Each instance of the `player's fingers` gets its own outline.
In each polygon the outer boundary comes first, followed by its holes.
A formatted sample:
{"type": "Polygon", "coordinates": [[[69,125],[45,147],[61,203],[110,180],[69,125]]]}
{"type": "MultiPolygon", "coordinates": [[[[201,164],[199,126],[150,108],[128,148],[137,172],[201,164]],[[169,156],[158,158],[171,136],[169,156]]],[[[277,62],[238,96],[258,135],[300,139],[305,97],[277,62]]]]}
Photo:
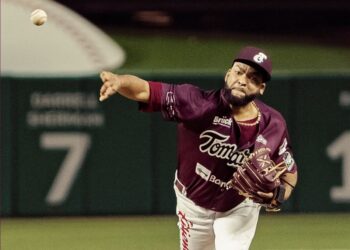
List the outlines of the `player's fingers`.
{"type": "Polygon", "coordinates": [[[107,91],[109,89],[108,84],[107,85],[106,83],[102,85],[100,89],[100,96],[99,100],[102,101],[108,98],[109,97],[107,91]]]}
{"type": "Polygon", "coordinates": [[[105,95],[109,96],[108,97],[116,93],[116,92],[112,87],[108,87],[106,91],[105,90],[105,95]]]}
{"type": "Polygon", "coordinates": [[[100,93],[104,93],[107,89],[112,87],[112,88],[117,90],[114,86],[114,84],[110,81],[108,80],[104,82],[100,89],[100,93]]]}
{"type": "Polygon", "coordinates": [[[105,82],[106,79],[105,78],[106,73],[107,72],[103,71],[100,73],[100,77],[103,83],[104,82],[105,82]]]}
{"type": "Polygon", "coordinates": [[[99,101],[101,102],[105,100],[107,98],[105,96],[101,95],[99,97],[99,101]]]}
{"type": "Polygon", "coordinates": [[[273,198],[273,193],[271,192],[267,193],[259,191],[258,192],[257,191],[258,195],[264,198],[273,198]]]}
{"type": "Polygon", "coordinates": [[[107,99],[108,99],[109,96],[103,95],[102,94],[99,98],[100,103],[101,102],[107,99]]]}
{"type": "Polygon", "coordinates": [[[104,71],[103,70],[100,74],[100,77],[103,82],[103,84],[100,89],[100,95],[99,100],[101,101],[105,100],[116,93],[117,91],[118,93],[119,84],[118,80],[117,75],[114,74],[110,72],[104,71]]]}
{"type": "Polygon", "coordinates": [[[99,100],[102,101],[103,101],[107,99],[113,94],[113,90],[112,90],[108,87],[104,90],[106,91],[101,92],[100,95],[99,100]]]}
{"type": "Polygon", "coordinates": [[[108,87],[105,92],[101,95],[103,101],[104,100],[108,98],[116,93],[116,91],[115,91],[110,87],[108,87]]]}
{"type": "Polygon", "coordinates": [[[112,75],[113,77],[113,73],[107,71],[103,71],[100,73],[100,77],[103,82],[104,82],[108,81],[111,77],[112,75]]]}
{"type": "Polygon", "coordinates": [[[109,87],[105,84],[101,87],[100,92],[100,96],[107,96],[108,97],[107,93],[106,93],[109,87]]]}
{"type": "Polygon", "coordinates": [[[104,94],[104,93],[107,89],[107,85],[105,84],[103,84],[100,89],[100,95],[104,94]]]}

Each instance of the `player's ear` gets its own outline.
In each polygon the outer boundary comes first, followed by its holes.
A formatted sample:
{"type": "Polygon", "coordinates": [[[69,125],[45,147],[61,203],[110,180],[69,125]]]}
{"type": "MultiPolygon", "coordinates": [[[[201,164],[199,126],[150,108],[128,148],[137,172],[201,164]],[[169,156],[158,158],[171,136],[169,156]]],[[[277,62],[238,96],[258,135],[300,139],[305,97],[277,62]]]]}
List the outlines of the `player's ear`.
{"type": "Polygon", "coordinates": [[[259,93],[261,94],[259,95],[263,95],[266,88],[266,83],[262,83],[260,87],[259,93]]]}
{"type": "Polygon", "coordinates": [[[224,77],[225,82],[227,82],[229,75],[231,71],[231,68],[229,68],[226,73],[225,78],[224,77]]]}

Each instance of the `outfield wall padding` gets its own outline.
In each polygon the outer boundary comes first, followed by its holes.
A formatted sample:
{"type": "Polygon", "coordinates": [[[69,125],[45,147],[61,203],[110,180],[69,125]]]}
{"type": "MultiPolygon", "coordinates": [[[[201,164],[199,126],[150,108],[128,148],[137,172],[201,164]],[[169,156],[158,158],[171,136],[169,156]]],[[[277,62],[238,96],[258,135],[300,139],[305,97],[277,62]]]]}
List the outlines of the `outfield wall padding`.
{"type": "MultiPolygon", "coordinates": [[[[117,96],[102,103],[98,101],[100,82],[98,76],[75,78],[31,78],[1,77],[1,214],[7,216],[80,215],[159,214],[171,214],[175,212],[175,197],[172,184],[176,163],[176,124],[162,120],[160,114],[148,114],[139,112],[137,103],[117,96]]],[[[277,109],[285,116],[289,129],[296,159],[299,166],[299,183],[292,197],[284,206],[284,210],[290,212],[329,212],[350,211],[350,74],[334,74],[326,76],[288,74],[276,76],[268,85],[263,100],[277,109]]],[[[205,89],[218,88],[223,84],[223,74],[216,73],[180,74],[147,73],[138,75],[149,80],[160,80],[170,83],[193,83],[205,89]]]]}

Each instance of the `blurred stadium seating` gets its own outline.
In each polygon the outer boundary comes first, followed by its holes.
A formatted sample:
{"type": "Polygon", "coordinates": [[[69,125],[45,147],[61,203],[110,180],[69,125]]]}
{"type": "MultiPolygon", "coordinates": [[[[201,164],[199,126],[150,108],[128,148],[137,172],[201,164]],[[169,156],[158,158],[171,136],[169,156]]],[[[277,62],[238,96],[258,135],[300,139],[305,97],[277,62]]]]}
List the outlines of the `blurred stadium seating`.
{"type": "Polygon", "coordinates": [[[299,33],[302,32],[310,33],[334,29],[346,29],[350,24],[350,2],[345,0],[336,1],[326,0],[315,0],[305,1],[299,0],[279,1],[275,0],[261,1],[257,0],[247,1],[240,0],[236,1],[226,0],[217,1],[209,0],[200,1],[196,0],[163,1],[137,0],[122,1],[108,0],[102,0],[98,1],[92,0],[79,1],[59,0],[57,1],[68,6],[75,10],[89,19],[101,25],[114,25],[131,27],[143,25],[147,27],[160,26],[183,29],[215,29],[240,31],[241,30],[255,32],[272,32],[276,33],[291,32],[299,33]]]}

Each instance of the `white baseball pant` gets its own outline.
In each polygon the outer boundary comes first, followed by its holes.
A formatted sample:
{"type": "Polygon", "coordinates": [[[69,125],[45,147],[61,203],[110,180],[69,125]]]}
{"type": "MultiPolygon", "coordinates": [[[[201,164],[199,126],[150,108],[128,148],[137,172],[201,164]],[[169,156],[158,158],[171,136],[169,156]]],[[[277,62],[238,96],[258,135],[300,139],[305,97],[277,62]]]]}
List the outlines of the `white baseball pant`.
{"type": "Polygon", "coordinates": [[[179,219],[178,224],[180,235],[180,250],[248,250],[255,233],[260,209],[260,205],[252,202],[251,200],[247,199],[232,209],[226,212],[216,212],[196,205],[179,191],[176,187],[174,187],[177,200],[177,206],[176,211],[179,219]]]}

